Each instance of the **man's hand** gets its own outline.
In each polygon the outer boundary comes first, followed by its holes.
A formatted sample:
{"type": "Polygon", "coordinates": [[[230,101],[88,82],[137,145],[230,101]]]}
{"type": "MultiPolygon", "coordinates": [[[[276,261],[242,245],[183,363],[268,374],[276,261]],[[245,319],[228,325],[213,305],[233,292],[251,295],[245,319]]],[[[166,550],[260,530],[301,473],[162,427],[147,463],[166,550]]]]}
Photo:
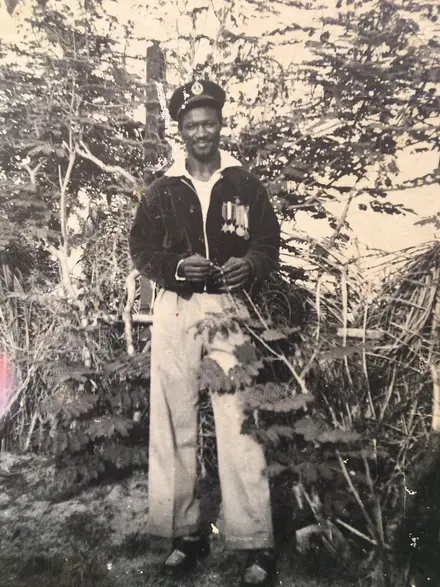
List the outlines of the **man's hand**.
{"type": "Polygon", "coordinates": [[[222,267],[224,279],[224,291],[228,290],[233,290],[243,288],[246,284],[251,276],[252,272],[252,267],[248,259],[231,257],[222,267]]]}
{"type": "Polygon", "coordinates": [[[197,254],[196,254],[184,259],[180,265],[178,271],[178,275],[185,278],[188,282],[205,282],[211,271],[211,262],[205,258],[197,254]]]}

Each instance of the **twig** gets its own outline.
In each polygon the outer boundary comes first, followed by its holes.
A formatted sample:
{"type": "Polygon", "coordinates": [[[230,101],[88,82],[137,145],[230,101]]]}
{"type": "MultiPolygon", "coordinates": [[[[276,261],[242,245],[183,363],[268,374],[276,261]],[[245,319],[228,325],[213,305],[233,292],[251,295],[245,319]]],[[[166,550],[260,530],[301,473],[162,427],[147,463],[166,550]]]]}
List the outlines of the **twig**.
{"type": "Polygon", "coordinates": [[[29,429],[26,441],[24,447],[24,452],[27,452],[29,449],[33,434],[38,417],[39,419],[39,414],[38,410],[36,410],[33,415],[29,429]]]}
{"type": "Polygon", "coordinates": [[[368,312],[368,300],[370,292],[370,287],[368,287],[367,298],[365,305],[363,320],[363,330],[364,334],[363,339],[364,347],[362,351],[362,360],[363,368],[367,389],[368,399],[371,412],[374,416],[375,419],[377,419],[376,411],[375,410],[372,396],[370,383],[367,362],[367,357],[365,349],[366,339],[367,326],[368,312]]]}
{"type": "MultiPolygon", "coordinates": [[[[274,356],[279,360],[284,363],[292,374],[296,381],[300,387],[302,393],[308,394],[310,393],[304,381],[300,375],[299,376],[294,367],[287,358],[284,353],[279,353],[274,349],[257,333],[249,325],[244,322],[243,327],[257,340],[274,356]]],[[[230,288],[226,286],[229,296],[231,300],[238,312],[240,312],[237,302],[230,288]]],[[[268,327],[263,320],[263,326],[268,327]]],[[[221,272],[222,268],[218,267],[221,272]]]]}
{"type": "MultiPolygon", "coordinates": [[[[347,338],[348,316],[348,296],[347,273],[346,268],[344,265],[341,270],[341,281],[342,303],[343,311],[342,315],[343,319],[343,347],[345,348],[347,345],[347,338]]],[[[351,375],[348,361],[348,357],[345,355],[343,359],[349,383],[351,388],[353,388],[353,381],[351,375]]]]}
{"type": "MultiPolygon", "coordinates": [[[[433,387],[432,425],[431,427],[432,431],[438,432],[440,429],[440,365],[431,361],[430,368],[432,377],[433,387]]],[[[440,296],[437,289],[436,296],[436,301],[434,309],[432,331],[431,335],[434,341],[438,339],[438,329],[440,325],[440,296]]]]}
{"type": "Polygon", "coordinates": [[[262,324],[266,329],[270,329],[269,328],[267,324],[255,303],[254,303],[246,290],[243,290],[248,301],[251,305],[255,313],[256,313],[262,324]]]}
{"type": "Polygon", "coordinates": [[[331,247],[333,246],[343,227],[347,219],[348,214],[351,203],[354,198],[356,194],[354,188],[350,193],[347,199],[344,209],[330,238],[328,241],[328,246],[331,247]]]}
{"type": "Polygon", "coordinates": [[[362,500],[351,479],[347,469],[338,449],[336,452],[341,468],[342,472],[353,495],[360,508],[365,519],[369,527],[371,532],[374,534],[375,527],[373,522],[365,508],[362,500]]]}
{"type": "Polygon", "coordinates": [[[396,376],[396,365],[394,365],[393,368],[393,372],[391,380],[387,388],[385,400],[381,407],[381,412],[379,418],[379,423],[381,423],[382,422],[394,389],[394,387],[396,376]]]}
{"type": "Polygon", "coordinates": [[[299,376],[292,364],[288,360],[284,353],[279,353],[276,351],[259,335],[248,325],[244,322],[244,326],[253,337],[257,340],[274,356],[279,360],[283,362],[288,368],[294,377],[296,381],[300,387],[302,393],[306,394],[310,393],[304,381],[300,375],[299,376]]]}
{"type": "Polygon", "coordinates": [[[373,539],[363,533],[352,526],[343,521],[336,517],[335,522],[339,524],[351,532],[355,535],[367,541],[371,544],[375,546],[377,546],[377,542],[373,539]]]}
{"type": "Polygon", "coordinates": [[[316,339],[318,342],[320,334],[321,316],[321,289],[322,285],[323,275],[319,275],[316,286],[316,304],[317,320],[316,339]]]}
{"type": "Polygon", "coordinates": [[[20,396],[22,392],[26,389],[30,381],[36,370],[36,368],[33,364],[29,369],[25,379],[22,382],[12,397],[10,397],[6,406],[0,419],[0,423],[4,422],[5,418],[10,411],[12,407],[20,396]]]}

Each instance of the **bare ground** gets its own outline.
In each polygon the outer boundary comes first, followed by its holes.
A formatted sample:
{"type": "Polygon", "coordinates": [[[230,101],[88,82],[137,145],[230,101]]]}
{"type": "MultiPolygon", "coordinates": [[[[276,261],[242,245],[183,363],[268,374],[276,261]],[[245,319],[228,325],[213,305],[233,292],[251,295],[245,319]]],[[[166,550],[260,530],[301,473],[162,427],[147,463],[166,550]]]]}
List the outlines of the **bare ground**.
{"type": "MultiPolygon", "coordinates": [[[[212,534],[212,554],[189,576],[172,580],[161,575],[160,566],[170,542],[146,536],[144,530],[148,512],[146,474],[138,472],[125,479],[88,488],[79,494],[66,499],[54,493],[55,470],[45,458],[30,456],[18,456],[3,452],[0,456],[0,586],[6,587],[172,587],[179,585],[186,587],[232,587],[238,583],[242,561],[238,555],[227,551],[218,535],[212,534]]],[[[294,542],[288,532],[280,536],[281,553],[277,585],[281,587],[348,587],[354,583],[337,581],[338,571],[319,564],[319,555],[307,569],[295,550],[294,542]]],[[[219,497],[218,487],[204,486],[204,516],[208,526],[215,520],[219,497]]]]}

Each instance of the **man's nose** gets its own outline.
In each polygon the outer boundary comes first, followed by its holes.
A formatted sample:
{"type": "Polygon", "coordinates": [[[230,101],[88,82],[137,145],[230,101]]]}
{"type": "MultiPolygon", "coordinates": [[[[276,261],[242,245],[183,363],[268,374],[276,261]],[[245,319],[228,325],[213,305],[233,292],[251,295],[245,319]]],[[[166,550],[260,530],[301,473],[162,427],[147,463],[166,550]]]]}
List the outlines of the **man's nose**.
{"type": "Polygon", "coordinates": [[[206,138],[208,135],[208,133],[205,127],[201,125],[202,126],[197,127],[195,135],[196,139],[206,138]]]}

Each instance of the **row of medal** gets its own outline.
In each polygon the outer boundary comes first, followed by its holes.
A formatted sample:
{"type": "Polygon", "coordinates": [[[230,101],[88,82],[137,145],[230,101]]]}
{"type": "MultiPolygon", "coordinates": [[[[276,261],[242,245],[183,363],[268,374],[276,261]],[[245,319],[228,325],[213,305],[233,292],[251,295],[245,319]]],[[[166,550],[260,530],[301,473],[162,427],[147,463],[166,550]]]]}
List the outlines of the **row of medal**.
{"type": "Polygon", "coordinates": [[[225,221],[222,227],[222,232],[226,232],[235,233],[246,240],[249,240],[249,206],[246,206],[229,201],[222,204],[222,216],[224,221],[225,221]]]}

